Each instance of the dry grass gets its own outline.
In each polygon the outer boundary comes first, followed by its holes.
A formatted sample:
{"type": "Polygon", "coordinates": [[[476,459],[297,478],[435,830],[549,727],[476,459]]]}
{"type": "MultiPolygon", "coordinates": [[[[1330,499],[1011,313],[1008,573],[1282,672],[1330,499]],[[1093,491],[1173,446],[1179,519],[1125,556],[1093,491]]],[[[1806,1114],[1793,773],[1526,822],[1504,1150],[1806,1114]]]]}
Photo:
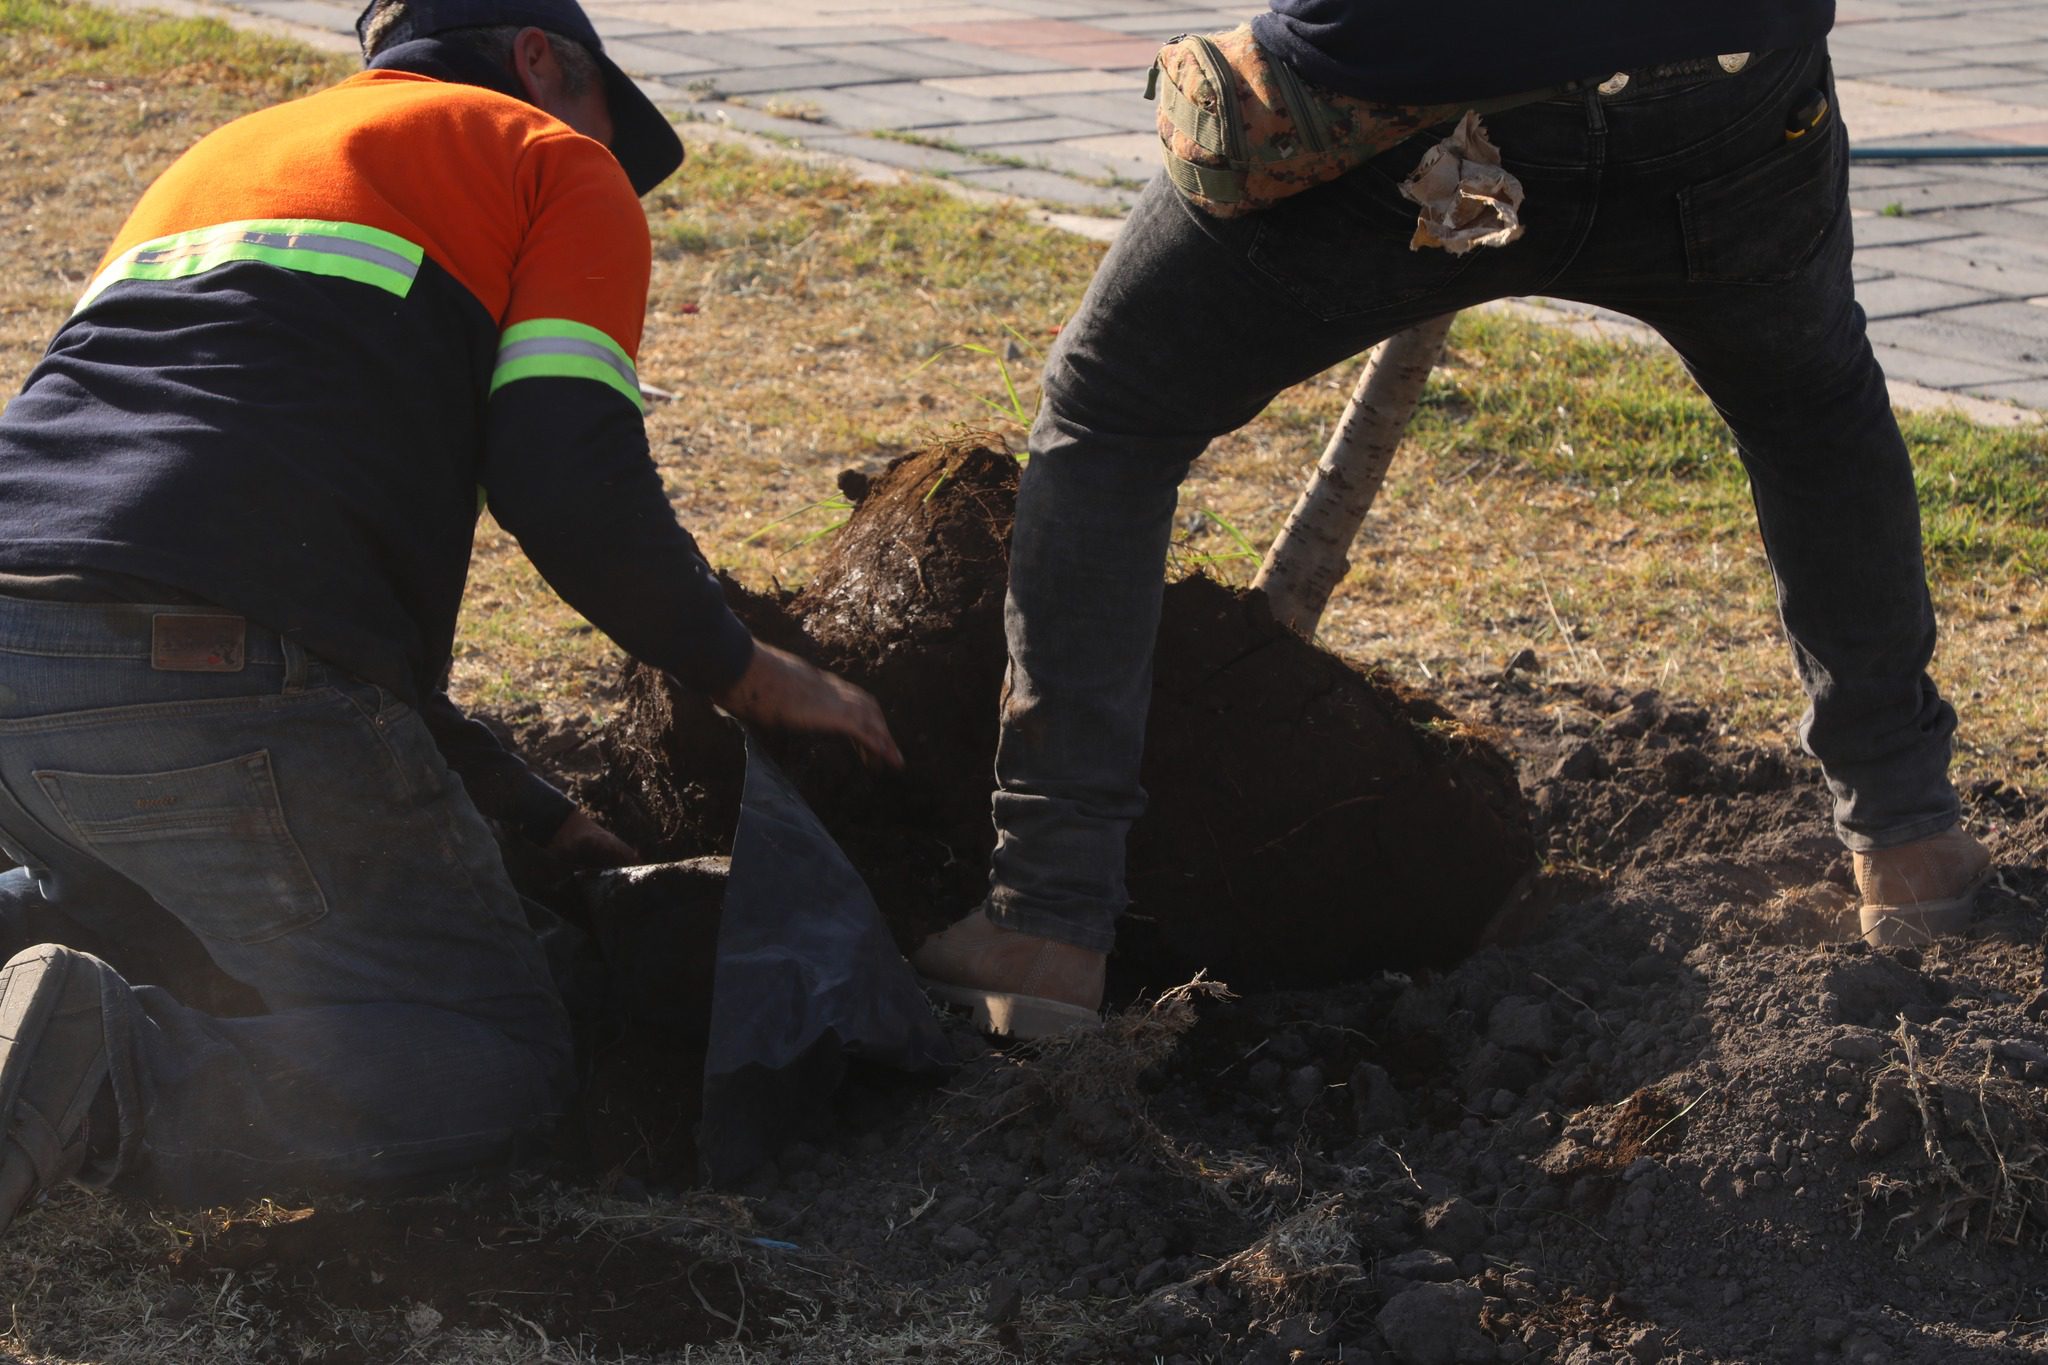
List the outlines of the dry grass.
{"type": "MultiPolygon", "coordinates": [[[[1577,339],[1511,318],[1466,316],[1321,628],[1324,642],[1417,683],[1488,669],[1530,645],[1553,675],[1661,688],[1709,704],[1732,729],[1788,738],[1800,709],[1745,494],[1725,433],[1668,357],[1577,339]]],[[[1009,402],[1001,366],[1015,379],[1022,411],[1035,408],[1037,355],[1077,301],[1101,249],[1034,223],[1024,211],[974,207],[934,186],[874,186],[830,170],[712,142],[648,202],[657,258],[642,376],[677,397],[650,408],[649,442],[679,512],[714,561],[757,583],[801,581],[815,557],[840,468],[869,467],[1009,402]]],[[[0,209],[0,231],[18,247],[0,278],[0,386],[19,379],[82,283],[129,201],[159,165],[219,119],[338,68],[318,58],[285,63],[259,42],[254,67],[237,68],[220,39],[181,25],[164,41],[78,39],[75,8],[6,0],[14,83],[0,90],[0,145],[11,193],[0,209]]],[[[1921,457],[1944,638],[1936,672],[1964,714],[1959,772],[2034,786],[2048,773],[2036,702],[2044,622],[2043,437],[1915,417],[1906,426],[1921,457]]],[[[615,654],[549,591],[502,533],[483,525],[456,669],[457,692],[489,706],[587,714],[602,706],[615,654]]],[[[1286,393],[1259,422],[1220,441],[1191,477],[1182,505],[1180,563],[1241,581],[1290,506],[1354,378],[1346,368],[1286,393]]]]}
{"type": "MultiPolygon", "coordinates": [[[[1663,359],[1563,338],[1523,322],[1466,318],[1322,629],[1326,642],[1419,682],[1487,668],[1532,645],[1554,674],[1665,688],[1715,707],[1726,723],[1752,733],[1787,734],[1798,709],[1744,497],[1711,414],[1663,359]]],[[[817,551],[803,542],[836,515],[825,506],[761,533],[770,523],[830,498],[838,469],[876,465],[1007,400],[994,356],[946,346],[971,341],[1005,356],[1026,412],[1036,403],[1035,356],[1078,300],[1100,249],[1036,225],[1023,211],[976,208],[930,186],[875,187],[829,171],[713,144],[648,204],[658,255],[642,375],[678,397],[650,409],[649,440],[677,508],[715,561],[756,582],[801,580],[817,551]]],[[[0,1],[0,361],[0,392],[17,388],[143,185],[174,155],[223,118],[339,75],[333,61],[203,23],[152,24],[38,0],[0,1]]],[[[2048,768],[2039,733],[2042,525],[2039,440],[1915,420],[1912,439],[1930,458],[1930,525],[1946,634],[1938,669],[1965,712],[1965,769],[2032,785],[2048,768]]],[[[258,1298],[231,1278],[171,1316],[163,1260],[204,1226],[166,1223],[112,1200],[68,1194],[0,1240],[0,1278],[13,1314],[0,1343],[28,1363],[267,1359],[277,1340],[258,1298]]],[[[600,706],[614,659],[488,523],[481,534],[457,667],[457,690],[489,704],[585,713],[600,706]]],[[[1353,380],[1347,370],[1286,394],[1260,422],[1219,442],[1188,484],[1181,556],[1227,576],[1249,576],[1240,539],[1261,546],[1284,518],[1353,380]]],[[[804,1359],[863,1361],[1012,1358],[971,1291],[893,1305],[900,1328],[876,1337],[867,1313],[849,1314],[832,1271],[789,1271],[797,1301],[754,1347],[694,1348],[679,1358],[711,1362],[779,1358],[774,1343],[802,1339],[804,1359]]],[[[583,1361],[584,1347],[511,1331],[438,1334],[407,1355],[421,1361],[583,1361]]],[[[1245,1253],[1285,1284],[1350,1262],[1311,1209],[1245,1253]]],[[[644,1216],[571,1192],[547,1195],[535,1223],[576,1222],[599,1239],[644,1216]]],[[[698,1208],[706,1253],[741,1255],[742,1215],[698,1208]]],[[[1042,1344],[1075,1330],[1058,1304],[1035,1304],[1015,1331],[1042,1344]]],[[[2008,1176],[1986,1196],[1987,1229],[2010,1225],[2017,1184],[2008,1176]]],[[[1162,1014],[1125,1042],[1133,1060],[1176,1034],[1162,1014]]],[[[1047,1077],[1096,1074],[1048,1052],[1036,1064],[1047,1077]]],[[[334,1342],[362,1328],[337,1316],[334,1342]]]]}

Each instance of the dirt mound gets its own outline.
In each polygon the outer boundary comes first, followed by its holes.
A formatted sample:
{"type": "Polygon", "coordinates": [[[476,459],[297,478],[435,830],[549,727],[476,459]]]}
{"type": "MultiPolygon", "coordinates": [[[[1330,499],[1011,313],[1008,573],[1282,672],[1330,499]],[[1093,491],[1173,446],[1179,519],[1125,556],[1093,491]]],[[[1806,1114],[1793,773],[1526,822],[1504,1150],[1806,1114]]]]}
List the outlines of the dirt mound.
{"type": "Polygon", "coordinates": [[[451,1199],[329,1206],[179,1234],[160,1307],[201,1330],[226,1300],[279,1343],[321,1342],[320,1359],[466,1359],[463,1334],[498,1327],[529,1353],[538,1332],[610,1360],[704,1355],[705,1359],[1220,1363],[1550,1361],[1573,1365],[2008,1365],[2048,1357],[2041,1258],[2048,1249],[2048,991],[2041,805],[2005,788],[1974,791],[1972,819],[2000,857],[1970,936],[1918,952],[1862,946],[1815,768],[1797,755],[1744,743],[1684,703],[1516,674],[1467,683],[1446,701],[1509,745],[1541,815],[1548,866],[1506,932],[1450,969],[1379,973],[1331,987],[1233,995],[1198,986],[1115,1015],[1104,1033],[1001,1052],[956,1031],[962,1069],[946,1088],[875,1102],[840,1129],[791,1144],[748,1185],[744,1210],[706,1211],[649,1177],[687,1100],[633,1085],[640,1059],[621,1053],[586,1091],[586,1106],[632,1105],[622,1144],[556,1168],[569,1184],[471,1188],[451,1199]]]}
{"type": "MultiPolygon", "coordinates": [[[[1532,782],[1553,857],[1539,919],[1443,973],[1387,974],[1335,988],[1182,1001],[1164,1028],[1150,1011],[1122,1017],[1128,1063],[1061,1050],[974,1060],[947,1097],[853,1158],[803,1148],[755,1189],[773,1235],[840,1248],[898,1282],[1020,1304],[1001,1329],[1024,1358],[1102,1362],[1555,1360],[1579,1364],[1838,1361],[1898,1365],[2032,1361],[2048,1350],[2038,1259],[2048,1241],[2048,995],[2043,979],[2040,867],[2006,864],[1970,939],[1916,953],[1860,945],[1815,770],[1801,758],[1721,737],[1703,712],[1656,697],[1506,678],[1471,685],[1454,700],[1507,735],[1532,782]],[[1558,859],[1558,850],[1596,850],[1615,873],[1558,859]],[[1634,808],[1655,808],[1657,821],[1613,820],[1634,808]]],[[[2031,812],[2004,808],[1995,843],[2031,836],[2031,812]]]]}
{"type": "MultiPolygon", "coordinates": [[[[1160,986],[1207,966],[1246,986],[1331,982],[1385,966],[1446,965],[1471,950],[1536,857],[1514,768],[1485,736],[1431,701],[1316,648],[1275,623],[1261,600],[1196,577],[1167,590],[1143,778],[1153,803],[1131,839],[1131,910],[1122,926],[1116,963],[1132,982],[1160,986]]],[[[965,443],[905,457],[855,492],[859,504],[804,591],[779,602],[733,591],[737,610],[761,634],[863,684],[881,700],[907,758],[902,775],[866,772],[845,745],[782,741],[777,755],[867,880],[900,940],[909,947],[981,898],[992,835],[987,811],[1003,665],[1002,603],[1017,466],[1008,456],[965,443]]],[[[586,793],[607,819],[654,857],[719,853],[737,801],[738,749],[729,724],[652,670],[631,670],[621,713],[601,738],[609,774],[586,793]]]]}

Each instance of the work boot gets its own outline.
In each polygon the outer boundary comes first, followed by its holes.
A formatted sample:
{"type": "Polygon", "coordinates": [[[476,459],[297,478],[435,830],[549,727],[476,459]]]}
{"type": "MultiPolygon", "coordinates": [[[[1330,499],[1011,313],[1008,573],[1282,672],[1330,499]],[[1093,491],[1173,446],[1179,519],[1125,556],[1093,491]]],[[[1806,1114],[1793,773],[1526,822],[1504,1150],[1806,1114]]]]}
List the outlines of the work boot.
{"type": "Polygon", "coordinates": [[[996,1035],[1025,1039],[1042,1038],[1075,1029],[1099,1027],[1106,958],[1104,953],[1000,927],[979,908],[945,930],[927,939],[910,957],[927,991],[942,1001],[970,1010],[976,1027],[996,1035]]]}
{"type": "Polygon", "coordinates": [[[1958,934],[1966,929],[1977,893],[1988,879],[1992,865],[1988,849],[1966,831],[1959,827],[1896,847],[1853,853],[1854,876],[1862,901],[1860,920],[1863,940],[1875,946],[1920,945],[1939,937],[1958,934]]]}
{"type": "Polygon", "coordinates": [[[57,945],[41,945],[16,954],[0,970],[0,1132],[0,1233],[34,1197],[81,1171],[88,1153],[89,1115],[109,1075],[109,1058],[103,1022],[100,966],[92,957],[57,945]]]}

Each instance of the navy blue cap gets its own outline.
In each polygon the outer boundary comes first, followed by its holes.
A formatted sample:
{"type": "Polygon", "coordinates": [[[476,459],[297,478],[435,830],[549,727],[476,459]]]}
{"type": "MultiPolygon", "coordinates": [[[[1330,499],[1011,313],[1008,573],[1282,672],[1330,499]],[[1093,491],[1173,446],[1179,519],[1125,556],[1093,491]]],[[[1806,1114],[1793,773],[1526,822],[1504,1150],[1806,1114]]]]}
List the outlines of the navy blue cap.
{"type": "MultiPolygon", "coordinates": [[[[601,38],[576,0],[406,0],[400,17],[380,36],[380,49],[457,30],[499,26],[536,27],[574,41],[590,52],[603,76],[614,133],[611,148],[639,195],[648,193],[676,170],[684,159],[682,143],[670,121],[623,71],[603,53],[601,38]]],[[[371,0],[357,20],[356,29],[367,50],[366,32],[379,0],[371,0]]]]}

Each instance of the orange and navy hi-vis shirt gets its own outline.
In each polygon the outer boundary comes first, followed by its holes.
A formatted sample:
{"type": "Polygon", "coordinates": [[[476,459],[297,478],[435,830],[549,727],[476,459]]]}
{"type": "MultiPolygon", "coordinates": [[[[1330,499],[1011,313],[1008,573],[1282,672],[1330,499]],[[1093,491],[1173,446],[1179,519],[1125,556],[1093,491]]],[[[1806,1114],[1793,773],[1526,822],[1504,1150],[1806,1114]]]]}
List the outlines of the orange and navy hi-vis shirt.
{"type": "Polygon", "coordinates": [[[415,701],[432,695],[449,656],[480,496],[563,598],[630,652],[712,692],[743,672],[753,648],[691,538],[676,522],[647,451],[635,368],[651,263],[646,219],[624,172],[606,149],[540,110],[491,89],[376,69],[323,92],[236,120],[201,140],[146,191],[49,351],[0,419],[0,573],[102,572],[157,582],[268,624],[345,669],[415,701]]]}

